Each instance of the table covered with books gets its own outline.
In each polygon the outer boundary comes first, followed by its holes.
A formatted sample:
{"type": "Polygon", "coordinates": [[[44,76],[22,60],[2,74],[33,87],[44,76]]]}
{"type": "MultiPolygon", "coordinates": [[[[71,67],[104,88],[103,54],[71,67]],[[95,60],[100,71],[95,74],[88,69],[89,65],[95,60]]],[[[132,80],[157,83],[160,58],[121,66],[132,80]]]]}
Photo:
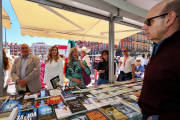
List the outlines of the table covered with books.
{"type": "Polygon", "coordinates": [[[143,80],[139,79],[139,80],[120,82],[114,84],[97,86],[96,87],[76,86],[73,87],[69,86],[62,86],[55,89],[49,90],[43,90],[37,93],[26,93],[25,95],[5,96],[0,98],[0,120],[4,119],[5,120],[58,120],[116,120],[135,120],[142,119],[141,111],[137,103],[137,97],[133,94],[141,91],[143,80]]]}

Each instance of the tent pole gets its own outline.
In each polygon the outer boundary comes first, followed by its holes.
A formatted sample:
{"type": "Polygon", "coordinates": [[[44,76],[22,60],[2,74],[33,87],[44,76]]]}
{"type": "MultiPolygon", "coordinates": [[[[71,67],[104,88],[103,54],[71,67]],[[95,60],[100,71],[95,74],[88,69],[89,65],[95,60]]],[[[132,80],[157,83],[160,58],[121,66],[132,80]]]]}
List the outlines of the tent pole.
{"type": "Polygon", "coordinates": [[[3,46],[2,33],[2,27],[3,29],[2,24],[2,0],[0,0],[0,4],[1,8],[0,11],[0,29],[1,27],[0,32],[0,96],[3,96],[3,88],[4,84],[3,79],[3,46]]]}
{"type": "Polygon", "coordinates": [[[111,85],[113,83],[114,79],[114,21],[113,16],[111,20],[110,18],[109,25],[109,82],[111,82],[111,85]]]}

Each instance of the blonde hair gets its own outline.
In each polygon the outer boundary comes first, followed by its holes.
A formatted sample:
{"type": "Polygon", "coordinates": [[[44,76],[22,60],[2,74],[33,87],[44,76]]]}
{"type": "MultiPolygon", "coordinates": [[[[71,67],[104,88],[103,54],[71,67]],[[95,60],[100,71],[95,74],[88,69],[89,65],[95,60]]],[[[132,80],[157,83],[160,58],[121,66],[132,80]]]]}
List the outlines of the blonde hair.
{"type": "Polygon", "coordinates": [[[59,57],[58,47],[56,46],[51,46],[49,50],[49,52],[47,57],[46,64],[52,57],[52,52],[53,48],[56,48],[57,50],[57,54],[55,60],[57,62],[59,61],[57,60],[61,57],[59,57]]]}
{"type": "MultiPolygon", "coordinates": [[[[73,64],[73,59],[75,58],[71,59],[72,55],[72,52],[75,50],[77,50],[77,55],[78,53],[78,51],[76,47],[72,47],[74,48],[71,48],[68,58],[68,64],[72,66],[73,64]]],[[[78,56],[79,56],[79,55],[78,54],[78,56]]],[[[79,58],[78,59],[79,61],[79,58]]]]}

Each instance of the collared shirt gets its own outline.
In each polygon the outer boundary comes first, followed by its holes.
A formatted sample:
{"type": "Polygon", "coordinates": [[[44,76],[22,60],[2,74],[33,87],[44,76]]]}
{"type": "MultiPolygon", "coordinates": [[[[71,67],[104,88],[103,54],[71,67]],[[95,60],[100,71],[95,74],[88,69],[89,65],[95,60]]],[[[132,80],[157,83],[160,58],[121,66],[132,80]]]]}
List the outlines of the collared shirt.
{"type": "Polygon", "coordinates": [[[122,72],[127,73],[132,72],[132,64],[135,64],[135,59],[133,57],[129,56],[128,57],[126,61],[124,61],[124,56],[120,58],[120,60],[122,63],[121,67],[121,71],[124,71],[122,72]],[[124,62],[125,62],[126,63],[124,63],[124,62]],[[125,67],[124,65],[125,64],[125,67]]]}
{"type": "MultiPolygon", "coordinates": [[[[157,50],[162,42],[166,39],[165,37],[165,39],[161,41],[158,43],[153,43],[154,47],[153,54],[154,56],[155,54],[157,51],[157,50]]],[[[171,34],[170,36],[166,37],[168,38],[172,36],[171,34]]]]}
{"type": "Polygon", "coordinates": [[[30,53],[26,59],[24,59],[22,55],[21,60],[22,58],[21,65],[21,79],[24,79],[26,77],[25,72],[26,66],[28,61],[30,57],[30,53]]]}

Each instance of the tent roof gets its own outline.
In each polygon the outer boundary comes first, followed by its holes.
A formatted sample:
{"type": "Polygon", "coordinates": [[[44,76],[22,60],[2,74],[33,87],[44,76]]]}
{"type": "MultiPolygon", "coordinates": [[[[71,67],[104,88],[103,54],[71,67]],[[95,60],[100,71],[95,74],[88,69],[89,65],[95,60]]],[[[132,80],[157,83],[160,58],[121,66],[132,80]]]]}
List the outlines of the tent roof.
{"type": "Polygon", "coordinates": [[[12,29],[11,28],[10,18],[7,13],[2,6],[2,26],[8,29],[12,29]]]}
{"type": "MultiPolygon", "coordinates": [[[[65,39],[78,40],[85,41],[83,40],[90,41],[107,43],[109,42],[108,37],[109,39],[109,22],[104,20],[95,18],[80,14],[52,7],[32,2],[21,0],[10,0],[18,19],[21,26],[21,35],[23,36],[28,35],[32,37],[34,36],[43,37],[49,37],[62,39],[63,38],[65,39]]],[[[129,36],[136,33],[140,32],[141,30],[123,25],[115,23],[115,43],[117,44],[121,39],[129,36]]]]}

